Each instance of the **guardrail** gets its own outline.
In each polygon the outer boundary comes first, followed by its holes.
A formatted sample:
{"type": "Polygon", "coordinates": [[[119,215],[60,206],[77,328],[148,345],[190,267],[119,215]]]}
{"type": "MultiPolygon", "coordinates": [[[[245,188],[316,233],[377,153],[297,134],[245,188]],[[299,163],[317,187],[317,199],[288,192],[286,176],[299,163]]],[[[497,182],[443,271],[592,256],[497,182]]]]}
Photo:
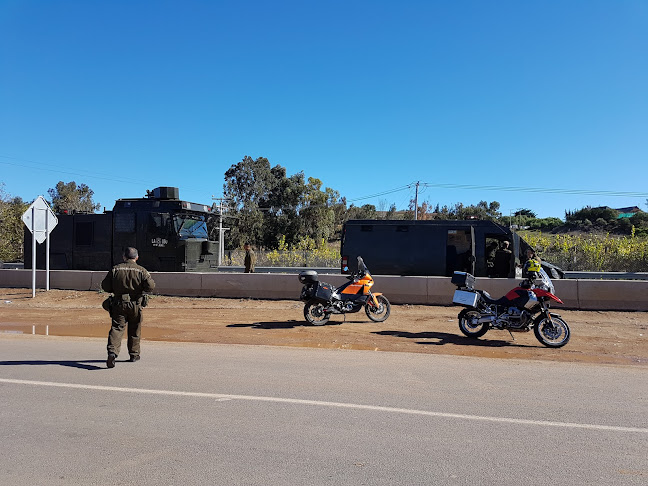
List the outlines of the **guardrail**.
{"type": "MultiPolygon", "coordinates": [[[[272,274],[268,273],[245,274],[240,272],[192,273],[152,272],[156,284],[155,293],[179,296],[298,300],[302,286],[296,277],[300,269],[293,269],[293,273],[272,274]]],[[[648,311],[648,281],[640,280],[628,281],[618,280],[565,279],[554,281],[557,295],[564,301],[564,308],[582,310],[609,310],[648,311]]],[[[383,293],[394,304],[450,305],[455,288],[448,277],[406,277],[377,275],[374,290],[383,293]]],[[[106,272],[91,271],[55,270],[50,272],[50,288],[73,290],[98,290],[106,272]]],[[[0,269],[0,287],[31,288],[31,270],[14,270],[0,269]]],[[[517,285],[518,279],[477,278],[476,287],[487,291],[493,296],[501,296],[517,285]]],[[[346,277],[339,274],[320,274],[320,279],[337,287],[346,281],[346,277]]],[[[38,269],[36,283],[38,288],[45,288],[45,271],[38,269]]]]}

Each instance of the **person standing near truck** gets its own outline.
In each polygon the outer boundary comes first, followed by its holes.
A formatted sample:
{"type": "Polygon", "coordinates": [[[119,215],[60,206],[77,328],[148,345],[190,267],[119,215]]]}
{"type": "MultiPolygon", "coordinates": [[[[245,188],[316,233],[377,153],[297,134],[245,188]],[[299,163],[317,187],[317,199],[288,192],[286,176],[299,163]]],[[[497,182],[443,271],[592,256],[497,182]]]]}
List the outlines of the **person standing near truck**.
{"type": "Polygon", "coordinates": [[[254,273],[256,261],[256,256],[249,242],[244,243],[245,255],[244,262],[245,268],[244,273],[254,273]]]}
{"type": "Polygon", "coordinates": [[[107,368],[113,368],[121,347],[121,343],[126,326],[128,326],[128,335],[127,344],[130,357],[129,361],[134,362],[140,360],[140,342],[142,318],[142,308],[146,306],[148,296],[142,295],[154,289],[155,283],[146,269],[136,263],[139,255],[137,249],[132,247],[127,247],[123,254],[124,262],[113,267],[107,274],[102,282],[103,291],[114,293],[109,309],[112,322],[107,347],[108,357],[106,363],[107,368]]]}

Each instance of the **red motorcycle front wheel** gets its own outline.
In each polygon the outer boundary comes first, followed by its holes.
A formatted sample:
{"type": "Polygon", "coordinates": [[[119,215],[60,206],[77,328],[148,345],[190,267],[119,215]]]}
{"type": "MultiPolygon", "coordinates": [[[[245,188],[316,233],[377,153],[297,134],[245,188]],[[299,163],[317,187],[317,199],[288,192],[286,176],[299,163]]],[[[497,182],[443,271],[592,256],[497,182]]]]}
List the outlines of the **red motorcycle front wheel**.
{"type": "Polygon", "coordinates": [[[534,332],[537,339],[544,345],[551,348],[558,348],[564,346],[570,340],[570,330],[566,322],[557,316],[552,316],[550,320],[542,315],[534,322],[534,332]]]}

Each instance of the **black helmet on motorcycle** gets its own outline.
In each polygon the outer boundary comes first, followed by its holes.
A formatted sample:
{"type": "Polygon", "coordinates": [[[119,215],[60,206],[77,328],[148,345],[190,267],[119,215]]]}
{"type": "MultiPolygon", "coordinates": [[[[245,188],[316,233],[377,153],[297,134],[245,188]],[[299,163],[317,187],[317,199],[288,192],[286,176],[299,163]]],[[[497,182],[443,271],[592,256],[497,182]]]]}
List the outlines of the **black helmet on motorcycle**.
{"type": "Polygon", "coordinates": [[[520,287],[526,289],[530,289],[533,285],[533,279],[529,276],[528,278],[524,280],[520,283],[520,287]]]}

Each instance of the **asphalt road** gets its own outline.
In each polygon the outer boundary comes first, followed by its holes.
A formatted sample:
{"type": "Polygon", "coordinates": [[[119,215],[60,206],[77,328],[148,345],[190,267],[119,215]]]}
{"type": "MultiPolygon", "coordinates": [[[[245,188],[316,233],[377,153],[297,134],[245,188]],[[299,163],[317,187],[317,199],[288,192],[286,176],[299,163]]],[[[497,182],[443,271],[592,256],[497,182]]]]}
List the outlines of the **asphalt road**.
{"type": "Polygon", "coordinates": [[[648,483],[648,373],[644,368],[471,358],[421,354],[150,342],[143,342],[142,361],[133,364],[119,360],[115,369],[105,370],[105,340],[34,336],[0,335],[0,484],[4,485],[237,484],[254,485],[385,484],[520,485],[580,485],[591,484],[644,485],[648,483]]]}

